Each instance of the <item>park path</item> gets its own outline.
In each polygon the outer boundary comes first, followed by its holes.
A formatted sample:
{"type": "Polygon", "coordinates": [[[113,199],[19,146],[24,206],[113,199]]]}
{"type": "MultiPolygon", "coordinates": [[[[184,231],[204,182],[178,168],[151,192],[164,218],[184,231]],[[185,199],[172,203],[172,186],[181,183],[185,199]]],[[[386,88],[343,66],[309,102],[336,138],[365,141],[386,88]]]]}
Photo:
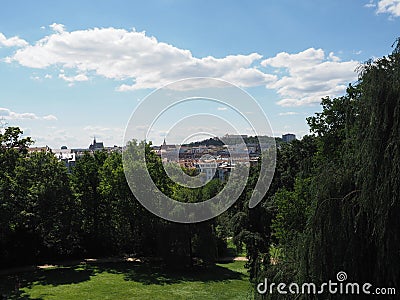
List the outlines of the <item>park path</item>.
{"type": "Polygon", "coordinates": [[[245,257],[224,257],[217,259],[217,262],[223,262],[240,261],[247,261],[249,260],[245,257]]]}

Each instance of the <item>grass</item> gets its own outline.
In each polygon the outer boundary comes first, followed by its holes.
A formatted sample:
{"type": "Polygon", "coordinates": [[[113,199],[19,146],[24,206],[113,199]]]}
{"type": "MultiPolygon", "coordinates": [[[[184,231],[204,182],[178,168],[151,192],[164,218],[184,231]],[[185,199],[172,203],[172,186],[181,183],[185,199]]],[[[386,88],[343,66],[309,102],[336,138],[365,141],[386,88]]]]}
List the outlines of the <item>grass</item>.
{"type": "Polygon", "coordinates": [[[169,271],[162,268],[153,263],[122,262],[121,263],[84,264],[67,267],[60,267],[0,277],[0,294],[7,299],[252,299],[252,288],[249,282],[247,273],[243,262],[235,262],[217,265],[207,268],[199,268],[183,271],[169,271]],[[20,283],[20,289],[15,289],[16,275],[20,283]]]}
{"type": "Polygon", "coordinates": [[[235,256],[245,257],[246,255],[246,250],[244,245],[242,245],[241,249],[237,249],[233,242],[233,240],[232,238],[228,238],[227,241],[227,248],[228,256],[230,256],[237,257],[235,256]]]}

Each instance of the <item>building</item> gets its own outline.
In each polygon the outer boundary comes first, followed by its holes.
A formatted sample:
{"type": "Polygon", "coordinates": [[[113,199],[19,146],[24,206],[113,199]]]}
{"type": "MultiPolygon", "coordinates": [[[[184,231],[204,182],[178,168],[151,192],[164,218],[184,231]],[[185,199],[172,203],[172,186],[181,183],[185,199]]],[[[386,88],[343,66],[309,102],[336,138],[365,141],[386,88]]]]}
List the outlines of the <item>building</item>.
{"type": "Polygon", "coordinates": [[[294,140],[296,140],[296,136],[295,134],[291,134],[290,133],[282,135],[282,138],[283,142],[288,142],[288,143],[294,140]]]}
{"type": "Polygon", "coordinates": [[[229,134],[225,134],[221,139],[221,141],[226,145],[241,144],[245,141],[243,140],[248,138],[248,136],[247,135],[229,134]]]}
{"type": "Polygon", "coordinates": [[[204,180],[204,182],[206,182],[214,178],[215,174],[216,176],[217,164],[215,160],[214,160],[212,156],[206,155],[204,156],[206,157],[201,158],[196,164],[195,166],[203,176],[204,180]]]}
{"type": "Polygon", "coordinates": [[[54,155],[58,161],[62,162],[68,170],[68,172],[71,172],[72,167],[74,167],[76,163],[76,153],[70,149],[69,148],[68,150],[66,146],[62,146],[61,149],[51,149],[50,147],[46,146],[44,147],[32,147],[28,148],[28,154],[41,152],[44,153],[50,153],[54,155]]]}
{"type": "Polygon", "coordinates": [[[229,139],[243,139],[248,138],[248,135],[230,134],[224,134],[226,135],[222,138],[229,139]]]}
{"type": "Polygon", "coordinates": [[[158,154],[157,155],[161,156],[162,160],[165,161],[172,162],[170,161],[178,162],[179,160],[179,148],[175,145],[168,145],[165,140],[165,137],[163,143],[159,148],[159,149],[156,153],[158,154]]]}
{"type": "Polygon", "coordinates": [[[61,163],[62,161],[68,170],[68,172],[71,172],[71,169],[75,166],[76,162],[76,153],[70,149],[66,149],[68,148],[64,146],[60,149],[53,149],[52,152],[57,159],[58,159],[61,163]]]}
{"type": "Polygon", "coordinates": [[[43,147],[30,147],[27,149],[28,153],[42,152],[47,153],[51,152],[50,146],[49,148],[47,145],[43,147]]]}
{"type": "Polygon", "coordinates": [[[235,168],[235,164],[232,164],[231,160],[226,162],[220,163],[218,166],[218,177],[221,181],[225,181],[228,179],[229,175],[234,168],[235,168]]]}
{"type": "Polygon", "coordinates": [[[102,150],[104,149],[104,145],[103,142],[97,142],[95,136],[93,142],[89,147],[89,150],[93,151],[102,150]]]}

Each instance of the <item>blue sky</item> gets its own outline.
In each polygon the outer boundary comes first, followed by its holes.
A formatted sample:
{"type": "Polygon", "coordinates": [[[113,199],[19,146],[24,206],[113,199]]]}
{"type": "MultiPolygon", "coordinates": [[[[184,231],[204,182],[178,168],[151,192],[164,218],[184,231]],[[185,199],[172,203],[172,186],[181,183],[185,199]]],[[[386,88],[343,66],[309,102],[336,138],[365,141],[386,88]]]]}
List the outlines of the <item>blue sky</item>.
{"type": "MultiPolygon", "coordinates": [[[[360,62],[390,53],[392,44],[399,35],[400,0],[352,1],[345,0],[327,1],[308,0],[300,1],[192,1],[72,1],[56,4],[52,1],[15,1],[2,1],[0,13],[0,117],[11,126],[19,126],[36,141],[37,146],[48,145],[56,149],[65,144],[69,147],[87,147],[94,135],[108,146],[121,145],[125,127],[133,111],[140,101],[153,90],[175,80],[199,76],[209,76],[229,81],[243,88],[255,98],[265,112],[276,137],[289,131],[301,136],[309,132],[304,118],[320,110],[318,103],[321,97],[342,95],[347,84],[356,80],[355,68],[360,62]]],[[[161,142],[169,125],[160,123],[152,138],[156,144],[161,142]]],[[[222,117],[226,116],[227,111],[215,105],[206,109],[222,117]]],[[[190,109],[185,105],[180,113],[198,111],[194,104],[190,109]]],[[[240,128],[240,132],[247,133],[245,128],[240,128]]],[[[206,124],[200,124],[203,130],[206,124]]]]}

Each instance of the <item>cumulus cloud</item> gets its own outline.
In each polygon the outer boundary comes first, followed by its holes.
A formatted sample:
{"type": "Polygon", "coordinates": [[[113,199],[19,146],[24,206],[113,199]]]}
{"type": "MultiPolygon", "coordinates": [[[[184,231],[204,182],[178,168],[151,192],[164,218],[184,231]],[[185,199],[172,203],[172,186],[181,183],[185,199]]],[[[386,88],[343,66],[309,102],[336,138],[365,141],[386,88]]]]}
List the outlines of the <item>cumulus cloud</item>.
{"type": "MultiPolygon", "coordinates": [[[[123,80],[132,80],[132,84],[126,83],[120,86],[120,91],[148,88],[156,88],[173,81],[189,77],[214,77],[224,79],[245,87],[264,85],[275,80],[277,76],[263,73],[252,65],[263,57],[255,52],[247,55],[231,55],[221,58],[209,56],[201,58],[194,57],[189,50],[180,49],[164,42],[160,42],[154,37],[148,36],[143,32],[138,32],[134,30],[128,31],[124,29],[106,28],[96,28],[69,32],[60,24],[53,24],[49,26],[56,32],[41,39],[34,44],[18,50],[11,59],[26,67],[44,69],[51,66],[60,66],[66,69],[73,69],[82,74],[89,72],[112,79],[123,80]]],[[[87,78],[80,75],[82,80],[87,78]]]]}
{"type": "Polygon", "coordinates": [[[0,33],[0,46],[11,47],[23,47],[28,45],[28,43],[24,40],[16,36],[9,38],[7,38],[3,35],[5,34],[0,33]]]}
{"type": "MultiPolygon", "coordinates": [[[[348,83],[357,78],[354,70],[359,62],[353,61],[343,61],[333,52],[326,53],[321,49],[310,48],[298,53],[291,53],[282,52],[273,57],[263,59],[262,55],[257,53],[230,55],[218,58],[212,56],[202,57],[194,57],[191,52],[160,41],[144,32],[138,32],[134,29],[130,30],[111,28],[94,28],[68,32],[63,24],[53,23],[50,27],[53,33],[23,48],[18,49],[4,61],[18,63],[23,66],[38,69],[57,68],[59,73],[58,77],[72,85],[76,82],[88,81],[90,76],[100,76],[122,82],[116,89],[122,91],[157,88],[178,80],[190,77],[213,77],[222,79],[242,87],[264,86],[275,90],[281,98],[278,104],[284,106],[297,106],[318,103],[323,96],[335,96],[343,93],[348,83]]],[[[174,84],[174,88],[189,89],[198,87],[186,86],[182,81],[182,85],[174,84]]]]}
{"type": "Polygon", "coordinates": [[[282,106],[296,106],[319,103],[322,97],[329,96],[336,96],[342,94],[345,90],[348,83],[353,81],[358,77],[354,70],[359,63],[353,60],[341,62],[339,58],[332,53],[327,54],[321,49],[310,48],[301,52],[295,54],[291,54],[284,52],[278,54],[274,57],[266,59],[261,62],[262,65],[285,70],[287,75],[283,76],[278,80],[267,85],[270,88],[275,89],[282,99],[277,103],[282,106]]]}
{"type": "Polygon", "coordinates": [[[364,7],[371,8],[376,8],[376,13],[379,14],[389,14],[390,18],[399,17],[400,15],[400,0],[378,0],[376,4],[374,0],[370,0],[369,3],[365,4],[364,7]]]}
{"type": "Polygon", "coordinates": [[[49,26],[53,31],[61,33],[64,32],[65,28],[66,27],[62,24],[52,23],[54,24],[49,25],[49,26]]]}
{"type": "Polygon", "coordinates": [[[400,0],[379,0],[377,4],[377,13],[386,13],[392,16],[392,17],[396,17],[400,16],[400,0]]]}
{"type": "Polygon", "coordinates": [[[33,113],[20,113],[14,112],[9,109],[5,108],[0,108],[0,119],[9,120],[42,120],[53,121],[58,119],[53,115],[49,115],[42,117],[40,117],[33,113]]]}

